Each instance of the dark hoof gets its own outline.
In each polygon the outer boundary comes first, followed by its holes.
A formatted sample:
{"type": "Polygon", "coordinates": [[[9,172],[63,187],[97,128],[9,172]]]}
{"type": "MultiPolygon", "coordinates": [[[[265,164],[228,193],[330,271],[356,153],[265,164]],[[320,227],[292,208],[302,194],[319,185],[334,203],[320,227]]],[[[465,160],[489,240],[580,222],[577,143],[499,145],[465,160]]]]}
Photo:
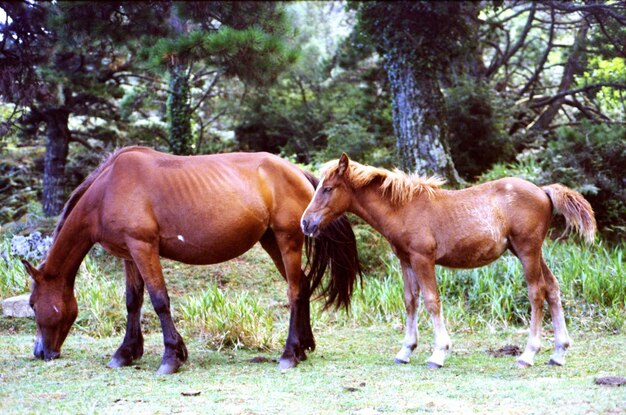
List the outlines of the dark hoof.
{"type": "Polygon", "coordinates": [[[524,361],[518,360],[516,364],[517,364],[517,367],[523,369],[532,367],[532,365],[524,361]]]}
{"type": "Polygon", "coordinates": [[[554,366],[559,366],[559,367],[563,366],[563,364],[554,360],[551,358],[547,363],[547,365],[554,366]]]}
{"type": "Polygon", "coordinates": [[[278,365],[278,369],[280,370],[284,370],[291,369],[297,366],[298,362],[297,360],[293,359],[285,358],[281,358],[278,365]]]}
{"type": "Polygon", "coordinates": [[[406,361],[398,358],[394,358],[394,363],[399,364],[408,364],[409,362],[407,359],[406,361]]]}
{"type": "Polygon", "coordinates": [[[427,368],[430,369],[439,369],[443,366],[433,362],[428,361],[430,362],[427,362],[427,368]]]}

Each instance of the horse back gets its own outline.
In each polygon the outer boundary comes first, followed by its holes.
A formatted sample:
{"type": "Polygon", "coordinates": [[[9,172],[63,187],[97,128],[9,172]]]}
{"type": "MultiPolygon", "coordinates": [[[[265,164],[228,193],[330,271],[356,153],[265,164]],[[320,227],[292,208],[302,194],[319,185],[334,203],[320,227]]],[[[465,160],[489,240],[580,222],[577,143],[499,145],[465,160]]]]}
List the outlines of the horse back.
{"type": "Polygon", "coordinates": [[[452,267],[465,268],[485,265],[495,260],[508,248],[518,240],[523,239],[528,242],[524,246],[540,247],[549,227],[551,215],[551,203],[545,192],[534,184],[519,178],[504,178],[461,190],[443,191],[438,194],[429,211],[432,216],[430,229],[436,243],[437,263],[452,267]]]}
{"type": "Polygon", "coordinates": [[[93,238],[112,253],[124,257],[128,256],[128,240],[141,240],[159,245],[160,255],[183,262],[202,264],[221,262],[236,257],[251,248],[274,222],[278,203],[281,198],[289,205],[292,181],[297,183],[296,170],[276,156],[265,153],[235,153],[201,156],[175,156],[140,147],[137,151],[127,151],[119,155],[111,165],[99,175],[80,201],[84,212],[90,212],[94,225],[93,238]]]}

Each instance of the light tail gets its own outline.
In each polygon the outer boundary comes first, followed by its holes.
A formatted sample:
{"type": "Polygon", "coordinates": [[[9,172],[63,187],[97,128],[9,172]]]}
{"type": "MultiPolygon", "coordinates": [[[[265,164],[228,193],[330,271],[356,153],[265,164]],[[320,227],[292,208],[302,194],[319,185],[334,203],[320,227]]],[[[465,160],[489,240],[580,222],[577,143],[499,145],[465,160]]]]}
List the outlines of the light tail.
{"type": "Polygon", "coordinates": [[[592,207],[586,199],[579,193],[565,186],[558,184],[554,184],[542,187],[551,200],[556,210],[565,217],[566,225],[565,233],[573,230],[577,232],[581,238],[590,244],[594,242],[597,226],[592,207]]]}

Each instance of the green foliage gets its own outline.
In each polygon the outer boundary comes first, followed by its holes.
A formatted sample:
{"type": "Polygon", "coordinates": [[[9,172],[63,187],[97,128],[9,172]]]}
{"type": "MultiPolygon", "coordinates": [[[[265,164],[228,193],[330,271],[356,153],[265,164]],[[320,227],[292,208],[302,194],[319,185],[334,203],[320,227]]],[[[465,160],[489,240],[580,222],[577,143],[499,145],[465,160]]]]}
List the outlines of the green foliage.
{"type": "Polygon", "coordinates": [[[623,168],[626,164],[626,127],[618,126],[582,124],[579,128],[562,128],[557,131],[555,140],[549,142],[545,151],[540,157],[544,182],[559,182],[576,189],[585,195],[594,208],[599,227],[607,232],[613,233],[612,237],[626,238],[626,189],[624,185],[623,168]]]}
{"type": "Polygon", "coordinates": [[[511,138],[502,131],[504,122],[502,112],[496,112],[492,103],[496,98],[487,86],[480,85],[467,81],[447,90],[446,102],[448,115],[449,145],[456,169],[462,177],[468,180],[472,180],[497,162],[511,159],[514,153],[514,148],[511,138]]]}
{"type": "Polygon", "coordinates": [[[474,6],[467,2],[398,2],[372,1],[370,2],[351,2],[351,6],[357,9],[360,29],[369,34],[379,53],[384,56],[411,66],[416,71],[425,71],[436,72],[443,69],[450,59],[457,57],[467,50],[468,42],[472,41],[473,26],[471,19],[474,6]]]}
{"type": "Polygon", "coordinates": [[[35,160],[42,155],[39,149],[28,148],[17,150],[7,149],[0,152],[2,156],[0,160],[0,224],[11,222],[17,220],[28,212],[29,203],[37,199],[37,195],[41,192],[41,185],[40,181],[36,179],[36,165],[35,160]]]}
{"type": "Polygon", "coordinates": [[[6,298],[22,294],[29,291],[30,287],[30,280],[19,258],[11,253],[10,245],[10,239],[3,236],[0,240],[0,299],[6,298]]]}

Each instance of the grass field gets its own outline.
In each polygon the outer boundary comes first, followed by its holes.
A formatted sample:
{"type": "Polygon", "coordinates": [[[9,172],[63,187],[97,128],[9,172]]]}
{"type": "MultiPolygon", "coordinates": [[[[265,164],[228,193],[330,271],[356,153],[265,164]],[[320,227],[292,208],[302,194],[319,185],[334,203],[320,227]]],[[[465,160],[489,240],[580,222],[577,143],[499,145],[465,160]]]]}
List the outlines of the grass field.
{"type": "MultiPolygon", "coordinates": [[[[32,358],[33,320],[0,318],[0,413],[108,413],[329,414],[476,413],[549,414],[626,413],[626,387],[596,386],[594,379],[608,375],[626,377],[626,335],[624,331],[626,285],[622,247],[587,247],[549,242],[545,247],[546,259],[561,282],[565,311],[573,340],[565,368],[546,366],[552,346],[549,318],[544,319],[543,349],[537,357],[535,367],[525,370],[515,368],[515,357],[495,357],[488,352],[509,345],[524,347],[527,335],[528,303],[521,268],[515,258],[507,255],[491,266],[476,270],[454,271],[438,269],[438,279],[454,349],[443,370],[428,370],[424,364],[432,345],[432,334],[426,312],[419,313],[420,343],[409,365],[394,365],[393,360],[403,337],[402,284],[396,261],[383,249],[366,275],[364,285],[353,298],[352,312],[321,312],[318,302],[313,308],[313,323],[318,349],[294,370],[282,372],[275,368],[287,333],[286,285],[262,250],[257,247],[236,260],[210,267],[194,267],[163,260],[164,272],[172,299],[174,318],[189,347],[190,359],[179,373],[166,377],[156,375],[163,348],[158,319],[146,297],[142,322],[147,341],[145,355],[135,366],[118,370],[106,369],[106,363],[121,341],[125,324],[124,286],[120,262],[95,249],[85,261],[75,282],[80,314],[58,360],[46,363],[32,358]],[[266,362],[252,364],[253,357],[266,362]]],[[[5,296],[21,293],[27,286],[18,259],[1,258],[0,293],[5,296]]]]}
{"type": "Polygon", "coordinates": [[[179,373],[167,377],[155,375],[162,349],[160,335],[153,334],[147,338],[144,358],[135,366],[118,370],[106,369],[105,364],[121,338],[96,339],[75,334],[66,341],[63,359],[45,363],[33,359],[31,353],[32,335],[1,336],[0,412],[4,414],[32,413],[51,414],[64,413],[159,414],[182,413],[247,414],[399,414],[412,413],[585,414],[594,413],[617,414],[626,412],[626,389],[595,385],[593,380],[600,376],[625,374],[626,336],[575,333],[567,367],[546,366],[548,351],[540,353],[535,367],[523,371],[514,367],[514,357],[494,357],[486,352],[510,344],[522,345],[525,339],[524,333],[473,334],[453,334],[455,352],[447,360],[447,366],[439,370],[425,369],[428,344],[418,346],[416,358],[409,365],[395,365],[393,360],[401,335],[389,327],[372,326],[367,328],[340,328],[317,332],[318,350],[296,368],[285,372],[277,370],[275,362],[251,363],[249,359],[260,356],[276,359],[279,351],[261,352],[240,349],[216,351],[197,338],[188,339],[190,360],[179,373]]]}

